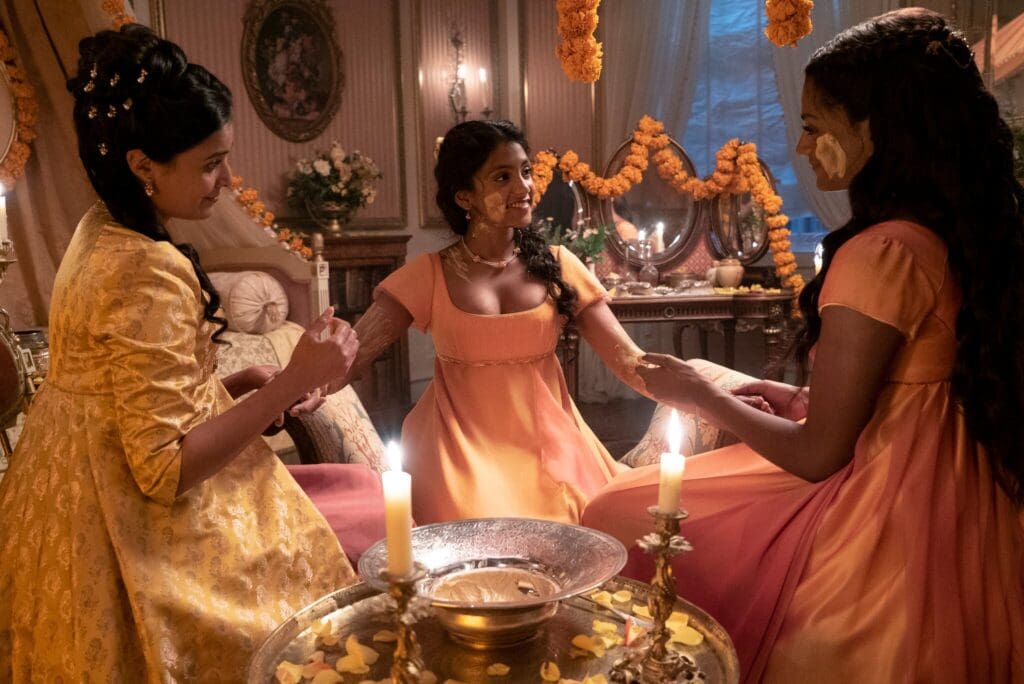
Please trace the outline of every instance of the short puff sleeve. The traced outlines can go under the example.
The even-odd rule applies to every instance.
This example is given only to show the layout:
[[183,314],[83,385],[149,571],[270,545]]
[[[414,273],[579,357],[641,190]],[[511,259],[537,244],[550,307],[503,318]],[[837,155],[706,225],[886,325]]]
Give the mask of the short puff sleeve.
[[897,329],[907,340],[914,339],[921,325],[934,308],[936,300],[936,290],[907,244],[890,235],[869,229],[842,245],[836,253],[827,273],[818,301],[819,312],[830,306],[843,306]]
[[611,297],[594,274],[590,272],[577,256],[563,246],[559,246],[553,249],[554,254],[560,265],[562,280],[576,291],[577,295],[575,306],[574,315],[577,315],[593,303],[600,301],[608,301]]
[[191,263],[168,242],[149,242],[138,239],[121,249],[98,251],[94,258],[102,258],[107,277],[97,296],[94,331],[100,345],[107,350],[116,421],[129,469],[142,493],[160,503],[170,506],[176,497],[180,476],[182,438],[192,429],[212,417],[213,403],[205,389],[206,379],[196,356],[197,332],[202,320],[201,291]]
[[406,309],[413,319],[412,326],[424,333],[430,327],[432,304],[436,273],[432,255],[427,252],[418,256],[392,273],[379,283],[374,293],[375,300],[382,292],[390,296]]

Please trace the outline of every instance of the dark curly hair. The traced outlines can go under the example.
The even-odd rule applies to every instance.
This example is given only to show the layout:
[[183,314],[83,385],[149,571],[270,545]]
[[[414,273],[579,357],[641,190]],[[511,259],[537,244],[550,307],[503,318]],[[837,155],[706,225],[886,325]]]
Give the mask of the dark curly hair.
[[933,230],[947,244],[950,268],[962,291],[963,300],[956,324],[957,351],[951,386],[954,397],[963,408],[969,434],[986,448],[1001,486],[1018,505],[1024,503],[1024,420],[1024,278],[1024,191],[1014,176],[1012,136],[991,94],[986,90],[967,41],[941,15],[927,10],[911,9],[891,12],[843,31],[812,56],[804,75],[828,105],[841,107],[851,122],[869,121],[874,153],[850,184],[851,221],[825,238],[823,270],[801,293],[800,306],[806,323],[794,346],[803,363],[820,334],[821,320],[817,309],[819,294],[835,253],[844,243],[870,226],[890,219],[909,219]]
[[[143,184],[130,169],[125,153],[138,148],[150,159],[165,164],[225,126],[231,120],[232,92],[205,68],[189,63],[183,51],[175,44],[159,37],[144,25],[127,24],[118,31],[103,31],[80,41],[77,72],[66,84],[75,99],[74,117],[80,157],[93,187],[117,222],[156,241],[172,242],[153,205],[144,191]],[[228,325],[225,319],[216,315],[221,299],[200,263],[195,248],[186,242],[174,246],[190,260],[206,298],[203,318],[218,325],[213,337],[215,342]]]
[[[484,164],[493,151],[501,144],[517,143],[529,154],[529,146],[521,131],[512,123],[506,120],[490,121],[473,120],[458,124],[447,132],[440,147],[434,173],[437,185],[436,203],[454,233],[464,237],[469,227],[466,211],[455,202],[455,194],[461,190],[473,190],[473,176]],[[555,301],[558,312],[571,324],[577,295],[574,289],[562,280],[560,265],[552,254],[545,238],[538,231],[528,228],[515,228],[513,240],[520,251],[518,257],[525,265],[527,273],[545,284],[549,294]]]

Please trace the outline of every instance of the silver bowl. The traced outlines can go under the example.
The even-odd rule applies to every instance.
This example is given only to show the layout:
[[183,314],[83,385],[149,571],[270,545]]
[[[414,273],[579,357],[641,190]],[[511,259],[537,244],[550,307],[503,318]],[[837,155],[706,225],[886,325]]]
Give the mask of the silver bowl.
[[[486,518],[432,524],[414,528],[412,532],[413,557],[426,569],[426,577],[418,586],[419,593],[430,600],[440,621],[455,641],[472,648],[485,649],[509,646],[533,638],[544,622],[554,615],[560,601],[594,589],[616,575],[626,562],[626,549],[615,538],[596,530],[557,522],[517,518]],[[457,599],[443,592],[446,586],[450,588],[453,577],[465,577],[472,573],[492,573],[502,568],[510,574],[536,577],[535,583],[520,583],[521,596],[504,596],[501,600]],[[367,584],[385,592],[388,586],[381,574],[387,563],[386,544],[382,539],[361,555],[358,567],[360,576]]]

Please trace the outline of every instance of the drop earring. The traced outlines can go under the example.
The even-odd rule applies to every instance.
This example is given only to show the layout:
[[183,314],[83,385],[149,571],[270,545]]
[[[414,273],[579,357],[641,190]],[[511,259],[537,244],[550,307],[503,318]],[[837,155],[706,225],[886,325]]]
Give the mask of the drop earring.
[[144,182],[144,191],[147,197],[151,197],[154,195],[155,191],[154,185],[150,179],[146,179]]

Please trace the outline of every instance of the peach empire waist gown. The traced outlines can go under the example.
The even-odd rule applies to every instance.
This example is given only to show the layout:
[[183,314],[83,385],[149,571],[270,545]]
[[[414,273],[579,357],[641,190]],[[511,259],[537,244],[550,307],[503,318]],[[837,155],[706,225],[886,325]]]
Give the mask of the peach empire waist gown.
[[[985,451],[968,436],[963,413],[950,395],[950,380],[956,353],[955,324],[961,298],[948,268],[945,244],[927,228],[904,222],[887,222],[865,230],[838,250],[820,296],[819,307],[844,306],[898,329],[906,338],[892,364],[873,415],[856,444],[852,462],[823,482],[811,484],[772,465],[742,443],[689,458],[682,489],[682,504],[690,513],[681,530],[696,548],[674,560],[679,593],[716,616],[734,637],[746,681],[797,682],[995,682],[1024,681],[1024,534],[1021,515],[995,481]],[[657,501],[658,471],[656,465],[621,475],[589,503],[583,523],[612,533],[632,549],[627,573],[648,581],[653,567],[635,548],[635,540],[652,527],[646,508]]]
[[178,495],[182,438],[194,427],[230,408],[234,403],[214,373],[213,325],[203,319],[202,291],[190,261],[168,242],[158,242],[118,225],[99,203],[81,221],[56,276],[50,314],[51,370],[28,412],[24,429],[0,488],[0,682],[240,682],[255,647],[281,622],[318,597],[356,579],[331,528],[262,439],[255,440],[218,473]]
[[[584,422],[567,391],[564,376],[555,351],[563,326],[551,297],[533,309],[501,315],[470,314],[457,308],[450,298],[438,253],[420,255],[380,283],[379,289],[396,299],[412,315],[414,328],[431,333],[436,351],[433,380],[404,422],[402,436],[407,471],[412,475],[413,517],[420,524],[465,518],[514,516],[577,522],[587,499],[621,470]],[[553,247],[563,280],[577,291],[577,312],[607,296],[602,286],[574,255],[563,247]]]

